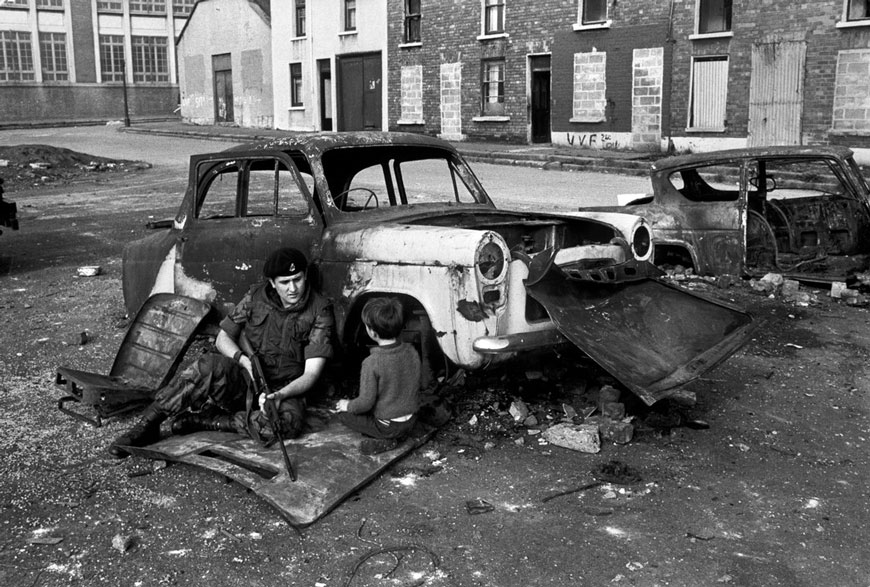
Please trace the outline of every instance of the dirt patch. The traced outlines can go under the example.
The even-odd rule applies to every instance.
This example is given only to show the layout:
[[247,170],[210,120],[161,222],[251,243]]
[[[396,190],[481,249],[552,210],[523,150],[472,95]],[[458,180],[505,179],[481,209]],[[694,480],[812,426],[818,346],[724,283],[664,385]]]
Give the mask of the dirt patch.
[[96,174],[122,174],[152,167],[149,163],[141,161],[131,161],[95,156],[68,149],[38,144],[23,144],[25,145],[0,146],[0,176],[4,181],[4,188],[8,197],[14,200],[13,193],[47,185],[67,183],[93,178]]

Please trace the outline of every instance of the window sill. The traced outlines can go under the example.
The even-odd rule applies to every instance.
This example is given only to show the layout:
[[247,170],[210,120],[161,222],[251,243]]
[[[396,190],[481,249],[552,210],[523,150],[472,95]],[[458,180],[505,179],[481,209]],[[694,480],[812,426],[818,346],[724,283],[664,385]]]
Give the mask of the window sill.
[[412,42],[408,43],[403,43],[398,45],[399,50],[400,49],[404,49],[417,48],[422,47],[422,42]]
[[495,33],[493,34],[482,34],[477,37],[477,41],[486,41],[500,39],[506,39],[510,36],[506,33]]
[[598,117],[596,118],[570,118],[569,121],[571,123],[585,123],[585,124],[605,122],[606,118],[604,117]]
[[870,136],[870,130],[848,129],[828,129],[828,134],[832,136],[853,137]]
[[307,39],[307,35],[302,35],[304,36],[299,36],[293,37],[289,40],[292,42],[298,42],[303,41]]
[[693,34],[689,36],[689,40],[695,41],[700,40],[717,39],[726,38],[730,38],[734,36],[733,31],[727,31],[723,32],[713,33]]
[[725,127],[705,128],[695,127],[690,128],[686,128],[684,132],[691,133],[721,133],[725,132],[726,128]]
[[603,29],[610,29],[613,21],[609,19],[600,23],[589,24],[575,23],[572,25],[572,29],[575,31],[598,30]]
[[492,123],[508,122],[511,120],[510,116],[479,116],[471,118],[473,122]]
[[339,37],[350,36],[354,36],[358,34],[358,31],[354,30],[350,31],[346,31],[340,32],[338,34]]
[[407,120],[399,119],[401,120],[397,120],[396,124],[402,126],[420,125],[424,125],[425,124],[423,120],[422,119],[418,120]]
[[870,19],[863,19],[865,20],[845,21],[840,21],[835,24],[836,28],[847,28],[866,27],[870,26]]
[[304,111],[305,109],[304,105],[300,105],[298,106],[292,106],[288,108],[288,111]]

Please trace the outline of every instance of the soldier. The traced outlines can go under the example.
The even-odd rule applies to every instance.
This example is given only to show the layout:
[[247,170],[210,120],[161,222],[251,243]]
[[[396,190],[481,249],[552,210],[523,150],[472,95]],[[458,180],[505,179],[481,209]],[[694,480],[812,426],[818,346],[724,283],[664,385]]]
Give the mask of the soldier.
[[303,253],[293,248],[282,248],[269,255],[264,266],[265,282],[252,287],[235,308],[221,323],[215,343],[216,351],[203,356],[156,393],[154,401],[144,411],[139,422],[113,442],[107,450],[119,459],[128,455],[123,446],[143,446],[159,440],[161,423],[168,418],[173,417],[172,434],[186,434],[200,430],[228,431],[256,437],[272,435],[266,415],[253,402],[252,363],[240,348],[241,337],[245,336],[259,357],[270,392],[258,398],[260,408],[267,397],[277,403],[281,429],[285,438],[298,436],[302,428],[305,410],[304,394],[316,384],[333,352],[334,315],[331,303],[309,287],[307,261]]

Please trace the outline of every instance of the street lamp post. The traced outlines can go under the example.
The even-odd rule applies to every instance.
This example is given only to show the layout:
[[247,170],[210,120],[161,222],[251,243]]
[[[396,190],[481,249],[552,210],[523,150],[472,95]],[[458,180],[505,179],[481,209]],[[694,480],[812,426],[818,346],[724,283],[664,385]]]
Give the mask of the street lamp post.
[[124,59],[122,63],[122,78],[123,88],[124,110],[124,123],[125,127],[129,127],[130,125],[129,109],[128,104],[127,79],[126,78],[126,59]]

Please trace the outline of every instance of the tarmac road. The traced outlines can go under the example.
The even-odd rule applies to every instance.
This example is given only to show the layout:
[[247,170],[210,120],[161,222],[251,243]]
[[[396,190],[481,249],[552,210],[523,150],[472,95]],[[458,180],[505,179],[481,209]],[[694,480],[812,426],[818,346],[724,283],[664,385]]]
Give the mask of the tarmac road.
[[[263,500],[216,475],[190,467],[133,459],[118,462],[105,457],[104,448],[131,421],[117,418],[96,429],[58,412],[53,377],[57,365],[108,373],[125,329],[120,287],[119,246],[143,233],[142,217],[172,212],[184,183],[156,165],[154,170],[109,184],[76,184],[18,197],[31,221],[0,236],[7,265],[0,274],[0,456],[0,584],[15,587],[74,585],[307,586],[416,585],[470,587],[591,586],[867,587],[870,583],[870,553],[865,535],[870,524],[870,366],[870,312],[832,301],[819,292],[815,304],[804,308],[755,293],[743,285],[708,292],[746,307],[766,322],[753,341],[706,377],[686,387],[699,398],[694,406],[663,405],[647,411],[625,398],[636,436],[625,446],[605,442],[599,454],[575,452],[542,442],[540,430],[561,418],[564,403],[581,409],[595,405],[597,381],[586,362],[571,353],[541,357],[484,375],[470,375],[447,396],[458,414],[435,438],[387,474],[366,485],[324,519],[299,533],[288,527]],[[615,461],[631,467],[640,478],[578,490],[596,479],[596,472]],[[519,397],[529,403],[541,424],[516,424],[506,409]],[[104,273],[92,278],[76,277],[77,266],[99,264]],[[710,428],[680,424],[703,420]]]

